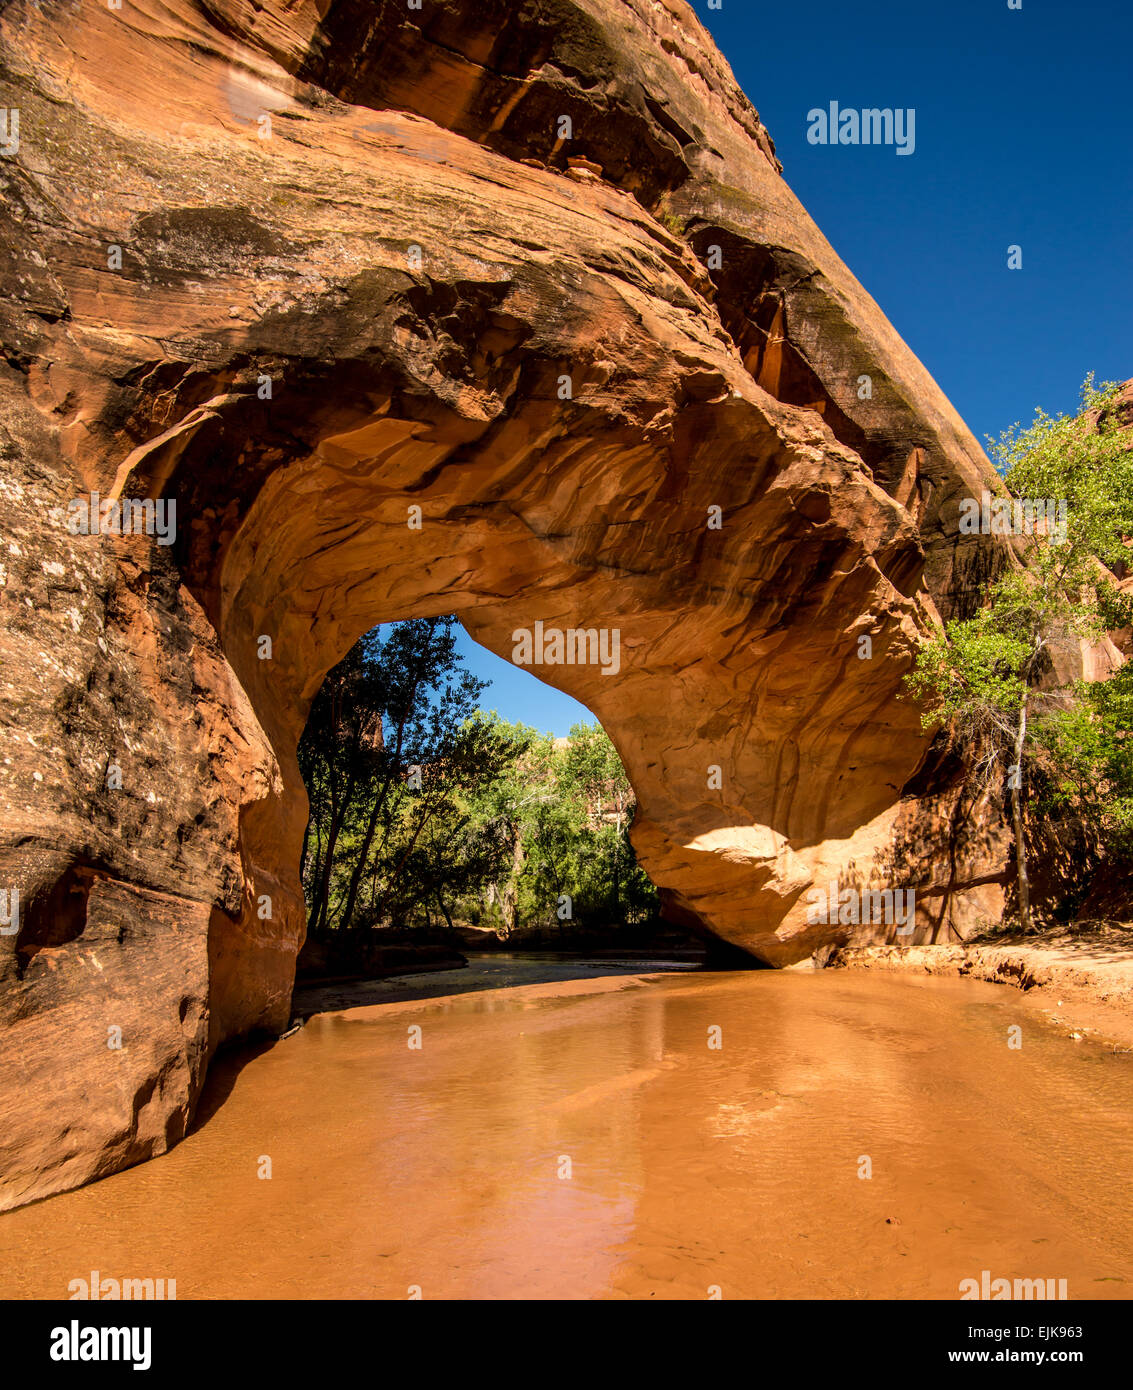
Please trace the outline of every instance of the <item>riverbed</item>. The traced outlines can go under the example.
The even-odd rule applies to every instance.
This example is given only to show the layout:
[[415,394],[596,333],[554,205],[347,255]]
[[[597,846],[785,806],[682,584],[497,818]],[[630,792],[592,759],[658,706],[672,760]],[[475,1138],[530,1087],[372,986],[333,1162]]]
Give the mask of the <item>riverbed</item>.
[[1133,1057],[1092,1042],[1070,1041],[1013,991],[974,981],[835,973],[659,971],[636,962],[570,962],[560,971],[496,961],[449,974],[472,986],[457,994],[436,974],[384,982],[367,1003],[322,997],[299,1032],[269,1046],[216,1060],[195,1130],[170,1154],[91,1185],[0,1217],[0,1297],[60,1298],[87,1277],[175,1279],[177,1298],[510,1299],[957,1298],[967,1278],[1066,1279],[1070,1299],[1133,1296]]

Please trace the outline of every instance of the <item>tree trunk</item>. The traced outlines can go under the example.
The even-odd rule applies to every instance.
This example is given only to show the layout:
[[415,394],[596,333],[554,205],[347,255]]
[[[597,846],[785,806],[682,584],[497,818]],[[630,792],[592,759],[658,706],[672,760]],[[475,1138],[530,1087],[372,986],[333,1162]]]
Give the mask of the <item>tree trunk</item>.
[[309,867],[310,872],[303,880],[304,893],[306,898],[309,890],[310,904],[307,914],[308,930],[312,928],[318,885],[321,881],[322,861],[322,836],[321,827],[318,821],[314,821],[314,839],[313,862]]
[[[401,775],[405,718],[397,724],[393,760],[388,760],[380,792],[376,795],[371,810],[362,846],[350,878],[341,919],[342,926],[349,927],[369,856],[379,818],[384,810],[394,778]],[[377,745],[384,750],[386,746],[380,716],[377,734]],[[373,912],[373,895],[371,901],[371,912]],[[384,834],[383,846],[386,838]]]
[[426,804],[422,815],[407,846],[391,869],[378,910],[379,915],[384,915],[385,907],[392,890],[398,883],[404,866],[413,850],[419,837],[440,806],[440,802],[430,805]]
[[455,932],[455,927],[438,885],[434,884],[434,896],[437,903],[440,908],[450,932]]
[[1011,780],[1011,792],[1017,867],[1017,882],[1020,924],[1024,933],[1030,932],[1031,926],[1028,873],[1022,810],[1022,772],[1027,720],[1027,691],[1024,692],[1020,708],[1014,748],[1015,760],[1015,775]]
[[513,849],[513,857],[511,870],[501,902],[504,912],[505,934],[511,937],[517,930],[519,925],[518,916],[518,880],[524,861],[524,852],[521,827],[517,826],[515,832],[516,837]]
[[615,924],[621,924],[620,895],[620,865],[622,845],[621,837],[622,829],[622,812],[619,806],[617,810],[616,833],[614,848],[613,881],[613,916]]
[[308,928],[314,934],[326,927],[329,903],[329,892],[336,846],[344,817],[332,803],[332,819],[329,827],[323,867],[318,886],[313,898],[312,907]]
[[358,853],[350,878],[344,905],[341,912],[340,921],[342,926],[349,928],[350,922],[369,857],[378,821],[386,801],[390,780],[387,775],[380,793],[374,800],[361,847]]

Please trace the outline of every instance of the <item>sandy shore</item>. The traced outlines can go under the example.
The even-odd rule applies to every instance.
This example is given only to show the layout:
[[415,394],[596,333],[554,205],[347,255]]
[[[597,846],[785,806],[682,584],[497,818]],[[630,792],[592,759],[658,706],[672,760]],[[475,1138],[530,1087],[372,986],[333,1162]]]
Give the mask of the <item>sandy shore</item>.
[[1133,1048],[1133,927],[1126,926],[1024,938],[1006,936],[1002,942],[901,947],[892,945],[844,949],[830,962],[831,967],[970,978],[1013,986],[1025,992],[1032,1003],[1070,1036],[1110,1041],[1120,1048]]
[[590,993],[622,988],[658,973],[681,973],[698,971],[698,962],[654,957],[644,953],[614,958],[609,952],[601,956],[559,956],[548,953],[478,953],[469,951],[464,968],[388,975],[378,979],[304,983],[296,988],[293,1000],[293,1018],[299,1022],[320,1014],[352,1013],[362,1019],[368,1009],[379,1009],[379,1017],[402,1005],[416,1007],[422,1003],[443,1002],[468,994],[524,989],[532,999]]

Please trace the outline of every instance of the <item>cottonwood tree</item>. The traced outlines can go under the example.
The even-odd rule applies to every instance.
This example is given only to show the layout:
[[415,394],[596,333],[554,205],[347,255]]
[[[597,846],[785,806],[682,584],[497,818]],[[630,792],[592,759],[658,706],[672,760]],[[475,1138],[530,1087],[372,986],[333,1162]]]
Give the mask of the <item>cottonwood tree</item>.
[[383,839],[373,863],[370,917],[374,920],[408,921],[416,912],[423,912],[427,922],[431,906],[436,907],[450,929],[454,928],[453,909],[499,875],[512,850],[508,827],[475,816],[474,799],[484,788],[496,784],[515,763],[523,745],[494,719],[478,711],[445,730],[446,716],[443,705],[435,713],[443,737],[434,741],[437,756],[420,766],[419,787],[399,801],[397,818]]
[[[562,774],[565,784],[580,803],[587,823],[596,837],[599,850],[608,866],[606,877],[610,885],[609,910],[614,917],[621,916],[623,881],[633,878],[634,872],[644,878],[637,866],[627,835],[636,801],[632,786],[611,740],[600,726],[579,723],[571,727],[569,742],[562,758]],[[631,898],[637,884],[630,882]]]
[[459,789],[496,775],[509,755],[491,729],[474,718],[484,684],[462,668],[455,646],[455,618],[410,620],[366,635],[328,675],[314,703],[297,753],[311,803],[303,850],[303,869],[311,932],[354,923],[364,887],[369,888],[369,916],[380,918],[391,902],[405,905],[405,879],[417,862],[413,854],[430,825],[446,813]]
[[513,851],[500,877],[491,884],[484,916],[498,920],[498,935],[509,936],[522,925],[565,926],[557,913],[563,894],[571,899],[571,921],[576,925],[633,922],[656,912],[657,892],[637,863],[627,836],[634,809],[633,791],[612,742],[598,724],[577,723],[565,742],[522,726],[503,725],[524,751],[499,780],[483,788],[473,812],[482,823],[504,826]]
[[971,778],[984,783],[1006,778],[1015,846],[1019,920],[1024,932],[1031,929],[1030,891],[1024,822],[1028,767],[1037,750],[1044,752],[1068,799],[1085,771],[1107,768],[1110,780],[1128,775],[1128,675],[1104,695],[1059,675],[1050,651],[1059,638],[1072,637],[1095,642],[1130,619],[1130,603],[1113,581],[1128,552],[1124,541],[1133,534],[1133,453],[1113,407],[1118,386],[1109,384],[1095,390],[1091,376],[1083,386],[1080,413],[1053,418],[1040,411],[1028,430],[1015,425],[991,447],[1010,492],[1026,500],[1050,499],[1066,503],[1065,537],[1049,529],[1019,539],[1020,565],[1012,565],[988,586],[982,607],[967,621],[952,621],[922,646],[907,682],[913,695],[927,704],[921,723],[927,729],[943,723]]
[[498,934],[509,935],[524,925],[562,925],[557,910],[563,895],[570,896],[574,923],[633,920],[656,910],[656,891],[636,863],[628,838],[634,795],[613,745],[599,725],[577,724],[566,743],[476,708],[485,685],[463,670],[455,647],[454,618],[409,621],[366,635],[329,674],[313,705],[298,753],[311,804],[302,859],[311,933],[376,924],[410,926],[435,914],[452,930],[461,919],[496,921]]

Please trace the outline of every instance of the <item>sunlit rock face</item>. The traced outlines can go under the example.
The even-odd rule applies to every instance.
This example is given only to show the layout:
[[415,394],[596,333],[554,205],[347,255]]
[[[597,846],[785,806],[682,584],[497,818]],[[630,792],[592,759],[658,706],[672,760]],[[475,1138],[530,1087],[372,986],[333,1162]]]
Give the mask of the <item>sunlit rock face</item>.
[[[324,673],[375,622],[456,611],[475,638],[510,659],[522,633],[593,630],[619,659],[531,668],[590,707],[617,744],[640,800],[632,838],[671,915],[783,966],[835,939],[894,940],[895,924],[807,923],[817,888],[915,888],[914,941],[960,935],[1000,906],[1004,842],[963,802],[900,689],[919,634],[970,602],[974,584],[1007,560],[1004,541],[957,535],[958,500],[997,486],[982,453],[941,393],[788,190],[766,131],[688,6],[629,0],[555,0],[542,6],[205,0],[106,5],[16,0],[3,10],[3,103],[20,117],[1,161],[4,361],[0,366],[3,638],[0,888],[20,893],[19,929],[0,935],[0,1167],[7,1206],[62,1189],[164,1150],[185,1132],[211,1051],[225,1038],[284,1028],[304,918],[297,863],[306,807],[294,747]],[[161,501],[147,534],[72,534],[75,501]]]

